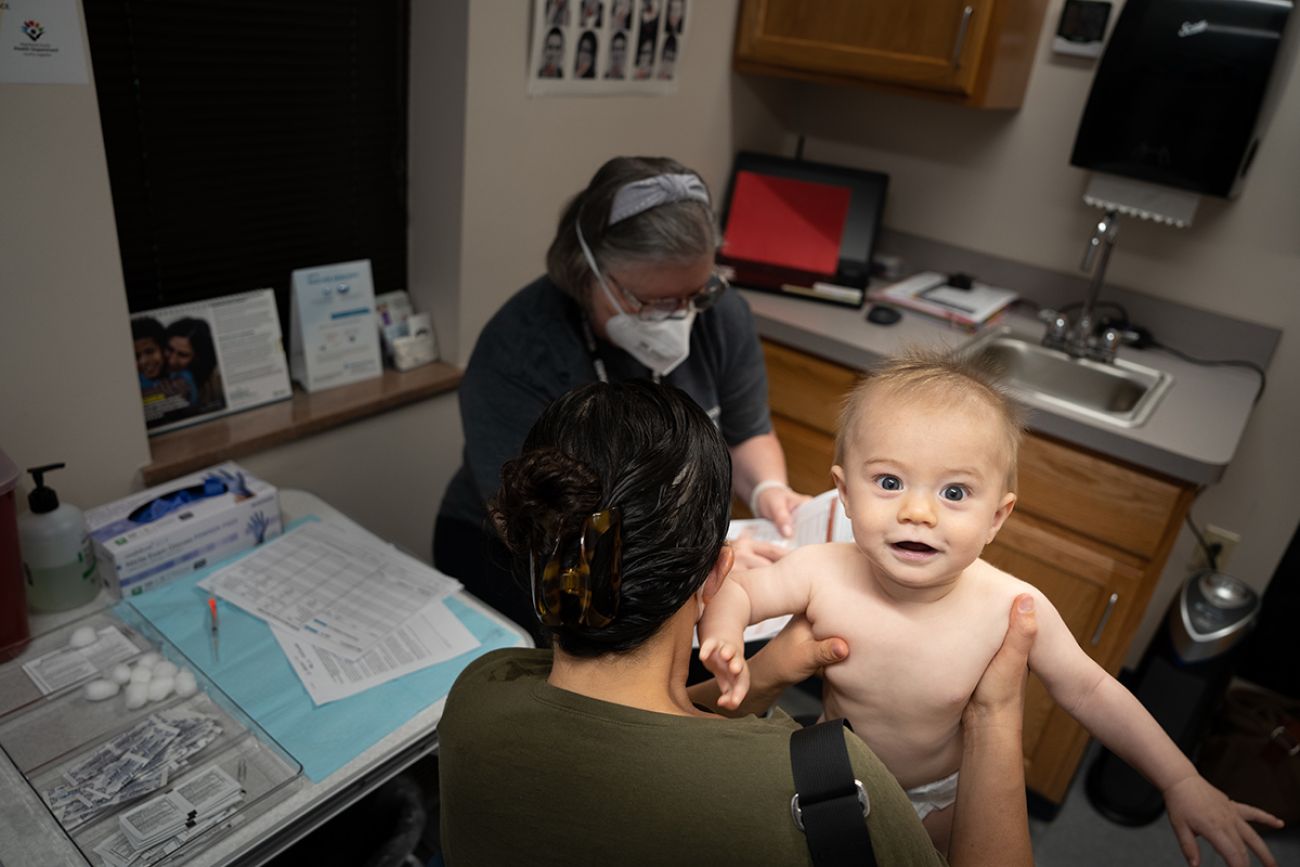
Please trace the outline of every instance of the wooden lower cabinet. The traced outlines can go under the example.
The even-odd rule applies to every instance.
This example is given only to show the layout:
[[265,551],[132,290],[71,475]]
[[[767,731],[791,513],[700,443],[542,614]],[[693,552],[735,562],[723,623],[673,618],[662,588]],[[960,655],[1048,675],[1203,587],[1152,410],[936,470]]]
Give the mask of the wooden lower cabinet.
[[[1118,673],[1194,494],[1191,485],[1031,432],[1022,447],[1019,464],[1019,498],[1014,512],[983,556],[991,563],[1038,587],[1052,602],[1086,652],[1111,674]],[[793,488],[814,494],[829,488],[834,446],[834,425],[843,395],[857,378],[858,372],[773,342],[764,341],[774,427],[784,448]],[[1059,804],[1076,772],[1089,734],[1052,701],[1037,678],[1031,677],[1026,700],[1024,739],[1027,786],[1050,803]]]

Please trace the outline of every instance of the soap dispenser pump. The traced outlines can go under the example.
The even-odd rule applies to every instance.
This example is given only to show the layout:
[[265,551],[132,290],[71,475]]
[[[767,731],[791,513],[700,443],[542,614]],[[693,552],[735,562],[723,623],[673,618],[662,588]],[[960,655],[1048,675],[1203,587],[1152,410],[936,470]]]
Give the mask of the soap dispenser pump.
[[46,611],[58,611],[76,607],[92,601],[98,591],[94,554],[81,510],[68,503],[61,503],[55,490],[44,484],[45,473],[65,467],[62,462],[28,469],[36,485],[28,496],[29,512],[19,516],[20,545],[27,587],[27,600],[30,608]]

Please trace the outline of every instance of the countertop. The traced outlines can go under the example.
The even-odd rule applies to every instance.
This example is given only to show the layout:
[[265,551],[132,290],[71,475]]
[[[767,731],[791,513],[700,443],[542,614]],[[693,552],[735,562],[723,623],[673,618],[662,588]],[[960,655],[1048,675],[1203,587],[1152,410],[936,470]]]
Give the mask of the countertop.
[[[1235,453],[1250,416],[1259,382],[1258,374],[1246,368],[1199,366],[1157,349],[1138,350],[1124,346],[1118,357],[1171,374],[1174,381],[1145,424],[1127,429],[1063,408],[1027,400],[1030,429],[1199,486],[1219,480]],[[904,311],[901,321],[887,327],[866,321],[864,311],[750,290],[740,290],[752,308],[760,336],[852,368],[863,369],[912,347],[939,347],[955,349],[980,336],[919,313]],[[1045,327],[1032,317],[1010,314],[997,323],[1035,341]]]

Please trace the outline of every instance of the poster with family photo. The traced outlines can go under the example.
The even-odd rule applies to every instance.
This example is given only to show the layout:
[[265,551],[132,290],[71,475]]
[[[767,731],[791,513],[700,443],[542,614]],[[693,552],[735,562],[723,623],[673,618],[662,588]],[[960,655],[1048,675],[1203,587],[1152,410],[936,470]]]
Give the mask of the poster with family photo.
[[147,430],[151,435],[288,397],[292,394],[273,290],[268,289],[132,314],[131,327],[139,389]]
[[533,0],[533,21],[527,92],[531,95],[587,95],[591,96],[675,93],[689,27],[688,6],[701,0]]

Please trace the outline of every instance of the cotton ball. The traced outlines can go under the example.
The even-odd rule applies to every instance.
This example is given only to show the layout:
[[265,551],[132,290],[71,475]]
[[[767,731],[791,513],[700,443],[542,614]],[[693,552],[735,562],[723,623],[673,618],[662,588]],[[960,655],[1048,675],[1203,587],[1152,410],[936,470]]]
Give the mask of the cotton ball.
[[141,656],[136,663],[139,668],[152,669],[158,664],[161,659],[161,655],[154,651],[149,651]]
[[191,696],[197,692],[197,684],[195,675],[187,669],[182,669],[177,674],[174,680],[174,686],[176,694],[183,698]]
[[133,682],[126,686],[125,693],[125,706],[127,710],[133,710],[141,707],[148,701],[148,687],[145,683]]
[[178,670],[178,666],[169,661],[161,661],[154,666],[152,670],[152,674],[154,678],[167,677],[174,677]]
[[124,663],[120,663],[115,665],[109,674],[109,679],[120,685],[125,685],[131,682],[132,674],[131,668]]
[[149,682],[147,689],[147,695],[150,702],[160,701],[167,697],[173,690],[174,682],[172,677],[157,677]]
[[112,680],[98,679],[86,684],[84,691],[85,697],[91,701],[101,701],[110,698],[118,693],[120,689],[120,685]]
[[144,666],[138,665],[131,671],[130,682],[134,684],[148,684],[152,678],[152,670]]
[[87,626],[77,628],[72,633],[69,640],[69,646],[73,648],[84,648],[94,643],[97,639],[97,635],[93,627]]

